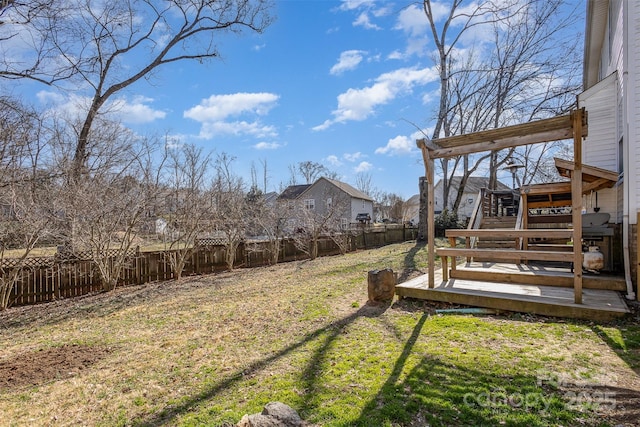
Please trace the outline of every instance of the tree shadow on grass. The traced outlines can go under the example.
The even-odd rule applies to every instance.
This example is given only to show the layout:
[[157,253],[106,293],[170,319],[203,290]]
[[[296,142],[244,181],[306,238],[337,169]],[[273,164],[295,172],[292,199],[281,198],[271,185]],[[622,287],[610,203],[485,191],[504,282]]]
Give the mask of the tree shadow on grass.
[[428,315],[425,314],[419,319],[386,381],[377,394],[363,409],[358,419],[345,425],[353,426],[392,425],[420,426],[424,425],[439,426],[463,425],[486,426],[505,425],[530,426],[565,425],[575,423],[583,414],[580,410],[569,408],[566,392],[558,389],[551,384],[540,383],[541,378],[530,375],[495,376],[493,372],[476,370],[456,364],[453,356],[449,362],[440,357],[424,356],[409,372],[405,372],[408,358],[416,353],[414,348]]
[[[340,335],[345,327],[351,324],[357,319],[363,317],[376,317],[385,312],[389,305],[365,306],[350,315],[335,321],[306,335],[299,341],[266,358],[256,361],[243,369],[191,396],[186,397],[176,404],[169,405],[159,412],[144,419],[133,420],[130,425],[148,427],[169,424],[176,418],[191,411],[201,403],[211,400],[220,393],[251,376],[257,374],[279,360],[285,357],[324,335],[328,334],[320,347],[314,354],[304,371],[303,376],[306,385],[305,389],[308,400],[312,400],[312,394],[316,387],[314,372],[316,366],[323,360],[332,344]],[[302,410],[311,409],[310,405]]]
[[427,243],[426,241],[417,240],[415,246],[413,247],[406,253],[403,264],[403,269],[402,273],[398,278],[398,284],[406,281],[413,272],[418,270],[417,265],[416,256],[418,252],[426,247]]
[[619,333],[619,337],[613,337],[601,325],[595,325],[590,328],[610,347],[610,349],[614,352],[638,375],[640,375],[640,325],[630,325],[616,326],[615,329]]

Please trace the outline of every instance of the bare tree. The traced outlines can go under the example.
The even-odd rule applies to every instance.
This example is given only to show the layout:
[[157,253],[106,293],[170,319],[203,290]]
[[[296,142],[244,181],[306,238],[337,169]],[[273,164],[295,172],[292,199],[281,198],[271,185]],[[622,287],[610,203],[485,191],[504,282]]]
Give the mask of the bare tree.
[[[36,114],[13,99],[2,97],[0,101],[0,287],[0,311],[11,305],[11,291],[21,279],[23,271],[34,248],[43,243],[47,243],[56,236],[55,214],[60,185],[45,169],[44,148],[38,138],[39,128],[42,124]],[[7,252],[10,248],[18,251],[11,259],[7,259]]]
[[168,160],[162,187],[158,195],[162,200],[158,204],[161,208],[161,216],[166,222],[166,227],[163,234],[165,245],[165,256],[168,260],[177,280],[181,278],[186,262],[191,256],[196,245],[198,236],[212,229],[212,223],[213,201],[206,182],[208,170],[210,165],[210,155],[203,153],[203,150],[192,145],[186,145],[179,149],[168,151]]
[[[494,128],[559,114],[567,110],[574,102],[573,95],[578,87],[580,58],[577,48],[579,39],[565,33],[577,18],[578,13],[561,13],[564,0],[545,2],[532,1],[482,2],[471,12],[463,0],[452,1],[447,18],[439,21],[431,0],[423,0],[423,6],[439,55],[437,62],[440,75],[440,102],[432,139]],[[503,153],[495,153],[441,160],[445,201],[449,200],[450,178],[455,174],[464,174],[454,205],[454,212],[459,204],[467,178],[488,160],[491,186],[496,187],[497,172],[512,156],[514,149]],[[464,57],[458,53],[464,36],[471,29],[479,27],[492,30],[493,41],[466,48]],[[558,37],[564,33],[568,37]]]
[[318,246],[321,236],[328,236],[338,243],[343,240],[337,237],[347,230],[348,218],[347,212],[350,207],[350,199],[344,192],[336,191],[329,187],[318,195],[318,199],[313,199],[313,203],[308,200],[297,200],[293,210],[294,214],[293,223],[295,227],[292,235],[296,247],[314,260],[318,255]]
[[32,41],[21,52],[3,51],[1,76],[26,77],[57,84],[75,92],[79,87],[87,89],[89,102],[75,141],[72,169],[76,179],[83,172],[90,154],[88,148],[91,130],[97,117],[114,106],[108,103],[114,96],[142,79],[148,79],[164,65],[185,60],[205,61],[220,57],[217,45],[217,36],[229,31],[238,32],[245,30],[263,32],[272,21],[270,0],[196,0],[192,1],[170,0],[159,3],[151,0],[122,1],[97,3],[80,0],[37,0],[37,7],[31,2],[16,2],[6,12],[20,27],[4,25],[0,27],[5,37],[21,32],[29,35],[20,39]]
[[282,239],[285,229],[286,215],[287,207],[274,201],[265,200],[264,194],[258,191],[250,191],[247,197],[247,217],[252,222],[252,226],[254,233],[266,239],[267,252],[269,264],[276,264],[279,259]]
[[[456,59],[456,50],[459,42],[465,33],[474,27],[483,23],[490,12],[491,3],[487,1],[479,3],[470,14],[463,7],[464,0],[454,0],[450,5],[449,12],[440,27],[431,0],[423,0],[423,9],[430,25],[431,33],[438,52],[436,63],[438,67],[440,80],[440,96],[439,105],[433,132],[431,139],[436,139],[442,136],[447,137],[452,135],[450,115],[451,107],[455,102],[451,98],[451,93],[449,83],[451,77],[455,72],[454,67]],[[449,186],[448,182],[449,166],[448,159],[440,159],[443,176],[443,196],[446,203],[449,196]],[[458,21],[458,25],[453,25],[453,21]]]
[[88,252],[102,282],[104,290],[111,290],[115,288],[122,273],[128,264],[129,252],[133,247],[147,212],[151,206],[157,185],[157,166],[154,160],[153,151],[156,146],[124,130],[116,123],[103,123],[92,132],[93,155],[88,163],[90,172],[84,176],[82,180],[71,180],[64,188],[66,195],[61,205],[65,227],[62,231],[67,233],[66,241],[72,241],[72,246],[66,249],[75,253]]
[[403,220],[405,208],[404,207],[404,199],[398,194],[386,192],[381,192],[376,194],[374,203],[380,217],[379,220],[399,222]]
[[303,161],[298,163],[296,168],[299,174],[303,177],[306,184],[312,184],[315,180],[324,175],[328,171],[326,167],[319,163],[311,161]]
[[367,172],[359,172],[356,176],[355,187],[359,190],[365,194],[370,196],[370,197],[374,194],[375,190],[372,183],[372,175]]
[[233,271],[237,248],[245,239],[248,216],[244,184],[242,179],[233,172],[232,165],[235,158],[224,153],[217,156],[215,164],[216,172],[212,192],[214,198],[216,226],[223,236],[226,246],[225,261],[229,270]]

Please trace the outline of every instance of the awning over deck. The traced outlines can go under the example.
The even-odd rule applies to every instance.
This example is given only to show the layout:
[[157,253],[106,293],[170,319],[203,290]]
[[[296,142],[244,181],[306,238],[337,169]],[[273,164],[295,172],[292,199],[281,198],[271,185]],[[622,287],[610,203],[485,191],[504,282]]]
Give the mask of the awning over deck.
[[[526,185],[521,188],[521,194],[526,200],[528,208],[542,208],[571,206],[572,198],[571,190],[572,186],[571,181]],[[582,166],[582,195],[587,194],[591,192],[613,187],[616,183],[618,179],[618,174],[611,171],[584,164]],[[571,174],[574,169],[574,163],[566,160],[555,158],[555,165],[560,175],[567,178],[571,178]]]

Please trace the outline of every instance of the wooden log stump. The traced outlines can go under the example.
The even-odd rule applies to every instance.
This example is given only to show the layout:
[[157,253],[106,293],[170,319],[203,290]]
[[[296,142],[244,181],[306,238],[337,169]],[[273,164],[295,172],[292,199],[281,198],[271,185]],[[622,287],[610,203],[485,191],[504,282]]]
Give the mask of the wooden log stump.
[[397,277],[393,270],[389,268],[379,270],[373,270],[368,272],[368,303],[374,303],[387,302],[393,300],[395,293],[395,287],[397,283]]

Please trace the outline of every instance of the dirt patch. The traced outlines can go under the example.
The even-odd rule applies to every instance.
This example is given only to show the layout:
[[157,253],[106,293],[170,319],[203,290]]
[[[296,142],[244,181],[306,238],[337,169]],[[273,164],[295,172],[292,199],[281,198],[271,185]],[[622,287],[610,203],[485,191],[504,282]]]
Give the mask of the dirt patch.
[[25,387],[41,385],[51,381],[69,378],[77,375],[97,362],[105,358],[112,350],[108,348],[91,346],[73,345],[63,345],[59,347],[46,348],[18,355],[8,360],[0,361],[0,391],[19,389]]

